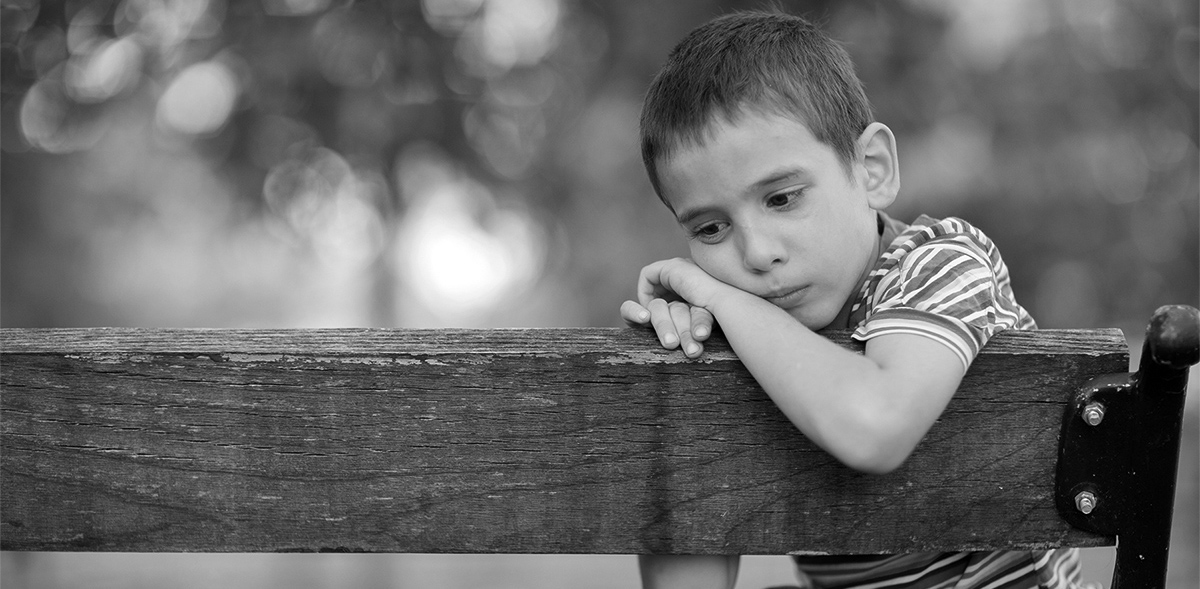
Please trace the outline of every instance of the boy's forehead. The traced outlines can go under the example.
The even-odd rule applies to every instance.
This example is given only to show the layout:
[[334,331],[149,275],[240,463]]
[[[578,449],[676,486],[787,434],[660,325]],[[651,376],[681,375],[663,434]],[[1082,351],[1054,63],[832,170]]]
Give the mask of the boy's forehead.
[[804,117],[796,113],[761,105],[744,103],[731,110],[715,109],[703,118],[703,122],[694,127],[678,129],[668,136],[664,150],[665,160],[678,151],[705,147],[710,142],[727,130],[743,127],[754,127],[764,122],[769,126],[777,126],[781,123],[790,126],[800,126],[812,136],[812,128]]
[[[747,189],[768,183],[788,169],[793,172],[818,167],[839,161],[833,148],[816,139],[806,124],[793,118],[770,113],[745,112],[733,117],[712,117],[703,133],[677,139],[673,148],[659,157],[657,167],[663,189],[669,199],[681,191],[691,191],[704,186],[726,189]],[[677,204],[673,198],[671,204]]]

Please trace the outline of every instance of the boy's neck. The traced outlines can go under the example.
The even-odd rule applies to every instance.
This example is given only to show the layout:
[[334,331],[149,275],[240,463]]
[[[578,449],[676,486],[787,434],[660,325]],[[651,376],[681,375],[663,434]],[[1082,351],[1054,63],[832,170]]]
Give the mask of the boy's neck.
[[833,329],[851,329],[856,326],[850,324],[850,318],[853,308],[861,293],[862,287],[882,255],[884,246],[882,236],[885,224],[882,216],[877,212],[877,230],[874,236],[873,256],[865,263],[863,272],[856,283],[856,287],[828,328]]

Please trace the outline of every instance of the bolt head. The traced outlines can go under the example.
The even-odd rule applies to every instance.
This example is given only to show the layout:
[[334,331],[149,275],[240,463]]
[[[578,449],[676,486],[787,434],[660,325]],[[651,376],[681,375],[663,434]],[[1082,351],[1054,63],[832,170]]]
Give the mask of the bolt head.
[[1105,412],[1105,408],[1101,403],[1093,402],[1085,406],[1082,415],[1085,422],[1091,426],[1098,426],[1103,420]]
[[1097,504],[1097,498],[1093,493],[1086,491],[1077,494],[1075,498],[1075,503],[1078,511],[1086,515],[1091,513],[1095,508]]

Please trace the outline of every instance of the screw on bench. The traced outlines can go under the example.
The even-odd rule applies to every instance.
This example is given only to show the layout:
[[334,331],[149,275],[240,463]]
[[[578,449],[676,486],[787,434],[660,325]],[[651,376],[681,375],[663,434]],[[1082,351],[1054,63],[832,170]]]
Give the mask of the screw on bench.
[[1097,504],[1097,500],[1094,494],[1088,491],[1084,491],[1077,494],[1075,498],[1076,508],[1082,513],[1086,515],[1091,513],[1095,508]]
[[[1190,306],[1172,305],[1159,308],[1149,322],[1137,372],[1103,375],[1087,381],[1073,397],[1064,414],[1056,479],[1056,505],[1063,518],[1078,528],[1115,539],[1118,548],[1111,586],[1115,589],[1161,589],[1165,586],[1185,394],[1190,366],[1200,363],[1200,310]],[[1103,496],[1104,508],[1098,510],[1099,496]]]
[[1105,408],[1102,403],[1092,402],[1087,405],[1082,413],[1085,422],[1091,426],[1098,426],[1103,420],[1105,412]]

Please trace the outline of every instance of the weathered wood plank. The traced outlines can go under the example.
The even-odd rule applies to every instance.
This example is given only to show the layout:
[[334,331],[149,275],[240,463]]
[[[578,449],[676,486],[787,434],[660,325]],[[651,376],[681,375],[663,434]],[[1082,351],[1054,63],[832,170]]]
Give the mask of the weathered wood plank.
[[[1056,441],[1067,396],[1092,375],[1128,370],[1128,350],[1118,330],[1003,333],[983,350],[947,411],[903,468],[886,476],[861,475],[838,464],[792,429],[722,340],[713,340],[699,362],[659,349],[645,331],[618,329],[447,330],[336,330],[0,329],[0,546],[14,550],[223,551],[333,550],[419,552],[686,553],[877,552],[1112,544],[1066,525],[1055,512],[1053,493]],[[844,333],[829,337],[850,347]]]

